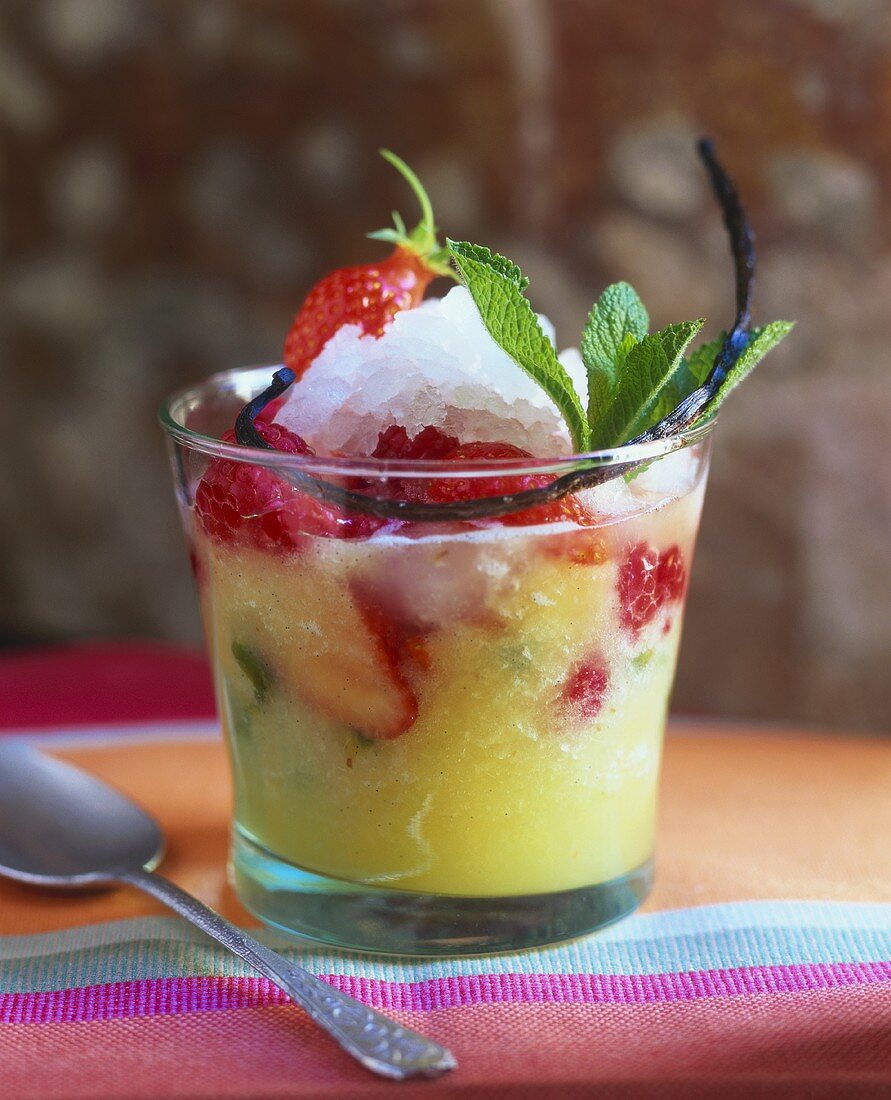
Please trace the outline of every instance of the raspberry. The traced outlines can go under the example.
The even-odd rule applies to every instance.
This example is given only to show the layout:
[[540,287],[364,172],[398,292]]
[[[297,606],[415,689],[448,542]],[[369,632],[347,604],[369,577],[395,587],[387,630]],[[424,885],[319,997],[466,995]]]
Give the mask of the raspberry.
[[653,546],[641,541],[629,550],[620,568],[618,583],[618,591],[620,603],[620,617],[623,625],[635,635],[654,619],[664,605],[680,599],[683,595],[686,583],[686,572],[679,547],[675,544],[661,554]]
[[[428,425],[413,437],[409,435],[405,427],[400,425],[393,425],[379,433],[378,440],[370,457],[383,460],[404,460],[425,461],[438,460],[458,445],[457,437],[449,436],[436,427]],[[346,481],[347,488],[377,497],[413,501],[424,501],[427,479],[387,476],[375,479],[351,478]]]
[[563,702],[575,716],[589,720],[593,719],[600,713],[609,684],[609,675],[599,660],[590,660],[577,665],[563,685],[561,696]]
[[677,545],[673,545],[660,556],[657,578],[657,586],[664,595],[665,603],[680,599],[684,593],[686,585],[686,572],[680,550]]
[[[493,476],[480,478],[461,477],[431,481],[427,490],[427,500],[443,503],[460,500],[472,500],[513,494],[547,486],[555,479],[551,474],[493,474]],[[591,517],[578,501],[570,495],[553,502],[541,504],[502,516],[496,521],[508,526],[538,525],[570,520],[582,524],[591,523]],[[476,441],[458,446],[443,456],[445,461],[501,460],[514,462],[534,457],[528,452],[509,443]]]
[[[277,423],[266,420],[255,420],[255,426],[265,442],[275,449],[289,454],[314,455],[314,451],[300,436]],[[227,432],[224,437],[225,441],[235,442],[234,432]]]
[[[285,480],[270,469],[227,459],[215,459],[210,464],[196,491],[195,512],[204,530],[211,538],[224,542],[236,541],[262,548],[302,549],[307,535],[348,538],[364,537],[372,533],[381,523],[374,517],[343,513],[295,489]],[[254,424],[267,443],[283,453],[310,456],[314,453],[302,438],[280,425],[257,419]],[[235,442],[235,434],[229,430],[222,438],[224,442]]]
[[440,459],[459,446],[458,438],[448,435],[436,427],[427,425],[413,439],[402,426],[393,425],[380,433],[372,457],[380,459],[409,459],[419,461],[424,461]]

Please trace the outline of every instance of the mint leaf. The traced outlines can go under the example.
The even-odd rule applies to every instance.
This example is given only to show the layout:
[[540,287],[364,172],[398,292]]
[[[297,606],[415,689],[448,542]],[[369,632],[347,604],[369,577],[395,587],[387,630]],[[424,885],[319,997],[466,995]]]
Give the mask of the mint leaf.
[[604,414],[597,422],[591,424],[592,447],[605,448],[621,445],[656,421],[663,406],[670,399],[671,391],[664,393],[684,368],[683,353],[703,324],[702,319],[667,326],[657,333],[646,336],[632,347],[628,353]]
[[484,247],[465,242],[457,242],[447,239],[447,246],[464,284],[470,292],[491,337],[548,395],[560,411],[570,431],[575,449],[581,451],[587,450],[589,437],[588,425],[581,403],[570,377],[558,359],[554,348],[544,331],[523,292],[528,282],[514,263]]
[[701,345],[692,351],[686,362],[689,373],[694,383],[687,392],[691,391],[703,383],[713,367],[714,362],[722,347],[727,334],[723,331],[718,337]]
[[750,341],[738,360],[731,368],[716,394],[708,404],[696,422],[698,423],[715,412],[734,388],[747,377],[766,355],[784,339],[794,326],[794,322],[780,320],[772,322],[753,331]]
[[263,704],[274,684],[274,677],[270,668],[263,658],[251,647],[236,639],[231,644],[232,653],[239,666],[251,684],[254,691],[256,703]]
[[581,340],[581,354],[588,370],[596,369],[611,370],[616,362],[618,352],[627,336],[633,337],[633,343],[639,342],[647,333],[649,328],[649,318],[647,312],[635,290],[628,283],[620,282],[606,287],[589,314]]
[[588,375],[588,425],[598,424],[605,416],[615,391],[621,369],[630,351],[648,332],[649,320],[647,312],[635,290],[628,283],[620,282],[606,287],[590,312],[582,336],[580,350]]
[[461,254],[469,261],[484,265],[513,282],[521,292],[529,286],[529,279],[523,275],[518,266],[507,258],[491,251],[487,247],[466,242],[454,242],[447,239],[447,247],[451,254],[457,258],[456,249],[460,249]]

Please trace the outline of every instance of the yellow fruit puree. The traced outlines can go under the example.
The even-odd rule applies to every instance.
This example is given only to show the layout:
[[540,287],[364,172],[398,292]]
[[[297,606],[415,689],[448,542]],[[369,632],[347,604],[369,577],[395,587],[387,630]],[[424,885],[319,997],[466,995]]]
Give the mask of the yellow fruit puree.
[[635,546],[679,559],[688,578],[701,501],[701,486],[653,509],[605,519],[600,526],[499,527],[414,538],[387,536],[362,540],[310,539],[304,551],[288,555],[214,542],[196,533],[203,574],[202,599],[235,781],[237,827],[268,852],[305,870],[368,885],[454,895],[522,895],[585,887],[619,877],[644,863],[652,853],[662,735],[681,629],[683,594],[667,601],[643,624],[629,623],[622,573]]

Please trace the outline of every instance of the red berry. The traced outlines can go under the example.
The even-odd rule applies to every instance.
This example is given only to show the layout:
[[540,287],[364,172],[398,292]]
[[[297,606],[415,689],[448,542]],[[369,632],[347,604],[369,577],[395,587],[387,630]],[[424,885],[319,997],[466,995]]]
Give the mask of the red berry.
[[601,710],[609,684],[609,675],[600,660],[590,660],[577,665],[564,683],[561,694],[562,701],[575,716],[589,720],[594,719]]
[[664,595],[664,601],[669,602],[679,599],[683,596],[686,585],[686,572],[679,547],[675,544],[660,555],[659,565],[657,577],[657,587]]
[[[255,422],[255,427],[266,443],[275,449],[286,453],[312,456],[315,452],[300,436],[279,424],[266,419],[257,418]],[[224,442],[237,442],[234,431],[227,431],[222,438]]]
[[417,307],[429,283],[436,275],[451,274],[444,251],[438,245],[431,206],[425,191],[414,173],[397,157],[384,151],[384,157],[397,168],[413,189],[421,205],[422,215],[419,225],[409,233],[400,219],[395,215],[396,228],[373,234],[377,238],[393,242],[395,246],[389,257],[379,262],[340,268],[330,273],[313,286],[296,316],[285,341],[284,361],[299,380],[330,338],[345,324],[357,324],[364,334],[379,338],[398,311]]
[[351,266],[335,270],[318,282],[310,291],[294,320],[284,345],[284,363],[293,370],[298,381],[331,337],[345,324],[358,324],[365,335],[380,337],[397,312],[418,306],[434,274],[420,256],[398,244],[389,257],[380,263]]
[[425,427],[414,437],[410,437],[403,426],[393,425],[380,433],[372,457],[380,459],[405,459],[424,461],[440,459],[459,446],[459,440],[455,437],[447,434],[437,427],[429,425]]
[[[455,477],[432,480],[428,488],[428,498],[432,501],[443,503],[478,499],[515,493],[547,483],[553,479],[547,476],[543,478],[518,475],[502,475],[494,473],[487,477]],[[514,462],[532,457],[528,452],[509,443],[476,441],[456,446],[441,457],[446,461],[455,462],[493,461]]]
[[680,548],[674,545],[661,554],[653,546],[641,541],[629,550],[620,568],[618,583],[618,591],[620,603],[620,617],[623,625],[635,634],[652,621],[665,604],[680,599],[685,589],[686,575]]
[[[403,426],[393,425],[380,433],[371,457],[384,460],[404,460],[425,461],[438,460],[458,445],[457,437],[447,435],[437,427],[426,426],[412,438]],[[423,501],[428,480],[424,478],[407,478],[388,476],[373,484],[367,480],[353,482],[352,487],[361,492],[370,492],[374,495],[412,501]]]
[[[431,481],[427,490],[427,499],[441,503],[462,500],[470,500],[509,495],[546,486],[555,479],[551,474],[495,474],[485,477],[458,477]],[[540,504],[502,516],[498,521],[507,526],[547,524],[569,520],[582,524],[591,523],[591,516],[574,497],[567,495],[553,502]],[[528,452],[509,443],[477,441],[460,445],[443,455],[444,461],[459,461],[500,460],[513,463],[534,457]]]
[[[382,523],[374,517],[358,514],[346,514],[299,491],[271,469],[222,458],[211,462],[196,491],[195,512],[204,530],[211,538],[225,542],[238,541],[261,548],[301,549],[307,535],[348,538],[363,537],[372,533]],[[277,450],[290,454],[311,456],[314,452],[300,436],[279,425],[257,419],[254,424],[264,440]],[[234,432],[228,432],[222,437],[224,442],[235,442]]]

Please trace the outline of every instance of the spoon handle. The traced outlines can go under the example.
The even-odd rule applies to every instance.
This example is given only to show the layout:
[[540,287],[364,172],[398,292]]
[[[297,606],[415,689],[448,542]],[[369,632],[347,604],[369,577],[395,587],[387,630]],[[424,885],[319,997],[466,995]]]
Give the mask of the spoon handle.
[[165,904],[247,962],[285,992],[348,1052],[371,1071],[390,1078],[435,1077],[456,1067],[456,1060],[448,1050],[415,1032],[400,1026],[279,955],[227,921],[207,906],[160,875],[143,870],[126,870],[115,876],[121,881],[140,888]]

